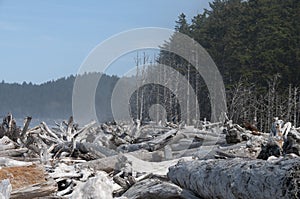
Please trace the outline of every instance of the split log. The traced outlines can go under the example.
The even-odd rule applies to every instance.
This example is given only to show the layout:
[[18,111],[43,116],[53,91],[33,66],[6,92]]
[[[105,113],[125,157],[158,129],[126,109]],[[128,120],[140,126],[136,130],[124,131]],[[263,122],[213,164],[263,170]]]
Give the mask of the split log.
[[248,160],[237,158],[233,159],[227,160],[192,161],[190,162],[180,162],[169,169],[168,178],[174,183],[182,187],[190,190],[204,198],[216,198],[220,199],[235,198],[243,198],[247,199],[254,198],[260,199],[267,198],[299,198],[300,196],[299,186],[300,176],[300,158],[286,159],[281,160],[275,163],[261,160]]

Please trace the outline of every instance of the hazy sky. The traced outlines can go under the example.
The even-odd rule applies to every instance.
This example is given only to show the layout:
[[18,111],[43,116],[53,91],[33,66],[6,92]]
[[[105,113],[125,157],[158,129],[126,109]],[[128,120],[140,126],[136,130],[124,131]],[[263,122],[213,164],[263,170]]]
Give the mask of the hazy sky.
[[[5,79],[5,82],[17,82],[30,81],[34,83],[40,83],[72,74],[76,74],[80,65],[88,54],[95,46],[109,37],[120,32],[135,28],[148,27],[160,27],[173,29],[178,16],[182,12],[186,14],[189,20],[198,13],[202,13],[203,8],[208,8],[208,3],[210,0],[109,0],[80,0],[0,0],[0,81]],[[118,68],[111,71],[111,73],[118,74]]]

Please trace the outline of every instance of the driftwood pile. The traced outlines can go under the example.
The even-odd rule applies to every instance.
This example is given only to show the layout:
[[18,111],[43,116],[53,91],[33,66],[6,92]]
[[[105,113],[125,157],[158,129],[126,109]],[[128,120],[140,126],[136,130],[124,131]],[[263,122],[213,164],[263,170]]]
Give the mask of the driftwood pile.
[[98,198],[103,199],[110,198],[129,199],[148,198],[247,198],[299,198],[300,164],[299,152],[300,134],[297,129],[291,129],[287,135],[282,149],[269,134],[261,132],[249,124],[242,127],[229,121],[216,123],[202,122],[197,127],[173,124],[167,123],[163,126],[151,124],[141,126],[138,121],[130,125],[111,123],[98,124],[92,122],[80,128],[74,121],[72,117],[67,121],[62,122],[51,128],[44,123],[29,129],[31,118],[26,117],[22,128],[18,127],[13,117],[9,113],[0,126],[0,192],[0,198]]

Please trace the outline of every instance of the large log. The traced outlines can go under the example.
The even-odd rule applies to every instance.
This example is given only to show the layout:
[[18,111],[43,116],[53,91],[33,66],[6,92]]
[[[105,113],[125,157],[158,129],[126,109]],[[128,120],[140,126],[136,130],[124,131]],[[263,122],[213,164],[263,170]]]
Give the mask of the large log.
[[[80,169],[89,168],[96,170],[100,170],[104,171],[109,172],[119,169],[115,166],[119,164],[121,158],[123,157],[130,163],[133,171],[143,173],[150,173],[158,175],[166,175],[169,167],[176,164],[180,159],[176,159],[167,161],[159,162],[150,162],[141,160],[137,158],[130,154],[122,154],[114,156],[113,156],[96,160],[89,161],[78,165]],[[180,158],[186,160],[190,160],[193,158],[189,157],[183,157],[185,158]]]
[[133,185],[130,189],[125,192],[122,196],[132,199],[150,199],[157,198],[172,199],[176,198],[177,199],[200,199],[194,195],[194,194],[175,185],[171,183],[159,180],[160,179],[146,179]]
[[56,190],[57,192],[56,182],[52,180],[49,179],[49,180],[43,183],[38,184],[30,185],[27,187],[15,190],[11,192],[11,198],[14,199],[22,198],[23,199],[42,198],[49,196],[55,192]]
[[171,142],[174,137],[177,133],[177,129],[173,129],[161,135],[160,135],[149,141],[140,143],[132,144],[124,144],[119,146],[117,150],[121,152],[131,152],[136,151],[141,149],[145,149],[149,151],[155,151],[161,149],[169,143]]
[[269,198],[281,198],[300,198],[299,184],[300,178],[300,158],[285,159],[275,162],[270,162],[262,160],[248,160],[237,158],[233,159],[227,160],[212,160],[202,161],[180,162],[176,165],[169,168],[168,178],[173,182],[181,187],[191,190],[203,198],[212,198],[225,199],[238,198],[249,199],[254,198],[258,199]]

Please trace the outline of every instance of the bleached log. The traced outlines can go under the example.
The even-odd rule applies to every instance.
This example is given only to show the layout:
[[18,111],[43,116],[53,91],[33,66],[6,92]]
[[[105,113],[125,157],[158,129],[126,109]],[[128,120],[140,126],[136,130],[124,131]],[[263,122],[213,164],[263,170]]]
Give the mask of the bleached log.
[[128,144],[122,145],[118,147],[118,151],[125,152],[131,152],[136,151],[141,149],[145,149],[149,151],[153,151],[161,149],[165,146],[170,142],[171,142],[172,138],[176,135],[177,131],[178,130],[174,129],[172,130],[149,141],[135,144]]
[[162,181],[158,179],[147,179],[137,183],[125,192],[122,196],[125,197],[132,199],[153,198],[167,198],[194,199],[200,199],[197,197],[192,193],[186,190],[184,190],[176,185],[168,182]]
[[82,143],[90,153],[95,154],[101,158],[110,156],[117,155],[117,151],[116,153],[115,151],[105,147],[101,146],[100,146],[96,144],[85,142]]
[[83,127],[81,129],[74,133],[73,137],[76,138],[76,141],[81,141],[86,135],[91,127],[93,127],[96,123],[96,121],[93,121]]
[[[123,154],[124,157],[131,163],[133,171],[143,173],[150,173],[158,175],[166,175],[167,172],[169,167],[176,164],[179,160],[192,160],[192,157],[185,157],[183,158],[166,161],[160,162],[149,162],[141,160],[129,154]],[[112,156],[110,157],[104,158],[97,160],[90,161],[79,165],[77,165],[81,168],[90,168],[96,170],[100,170],[108,172],[114,171],[116,167],[115,167],[118,162],[120,157],[116,156]]]
[[61,178],[77,178],[81,177],[81,176],[80,172],[76,171],[75,167],[74,165],[70,165],[70,166],[63,163],[60,163],[56,165],[54,171],[48,174],[54,179]]
[[8,167],[23,166],[29,166],[33,164],[31,162],[27,162],[19,161],[4,157],[0,157],[0,166],[3,167]]
[[45,122],[41,122],[41,128],[49,134],[49,135],[57,140],[57,142],[62,142],[62,140],[54,133],[52,131],[47,125]]
[[112,184],[108,178],[107,179],[107,174],[100,172],[96,176],[91,178],[86,182],[78,186],[76,186],[72,194],[72,198],[76,199],[80,198],[85,199],[91,198],[112,199]]
[[242,198],[247,199],[253,198],[262,199],[271,197],[275,199],[278,198],[282,199],[287,198],[296,198],[300,196],[299,188],[300,174],[300,158],[286,159],[273,163],[262,160],[248,160],[237,158],[233,159],[225,160],[213,160],[201,161],[197,160],[188,162],[181,162],[174,166],[170,167],[168,177],[170,180],[181,187],[188,189],[192,191],[201,197],[206,198],[216,198],[220,199],[235,198]]
[[169,131],[168,132],[163,134],[163,135],[157,137],[150,141],[149,142],[151,146],[151,151],[154,151],[162,148],[168,144],[177,133],[178,132],[177,129],[173,129]]
[[202,125],[202,128],[207,129],[218,127],[222,125],[224,123],[220,122],[216,122],[214,123],[210,123]]
[[75,171],[73,172],[65,173],[61,173],[55,172],[55,173],[50,175],[51,177],[55,179],[58,178],[77,178],[81,177],[81,174]]
[[20,156],[29,151],[28,150],[27,148],[20,148],[18,149],[12,149],[8,150],[0,151],[0,157],[13,157]]
[[26,199],[30,199],[39,197],[43,197],[48,196],[57,191],[57,187],[56,182],[50,179],[49,178],[46,182],[38,184],[31,185],[27,187],[19,189],[13,190],[11,193],[11,199],[20,199],[18,198]]
[[131,155],[141,160],[151,162],[159,162],[163,161],[165,157],[164,156],[164,152],[162,151],[158,151],[150,152],[146,150],[145,150],[141,149],[143,150],[133,151],[135,152],[125,153]]
[[6,136],[3,136],[0,140],[0,151],[2,151],[10,149],[13,149],[18,145]]
[[66,135],[67,141],[71,141],[73,137],[72,132],[73,134],[73,117],[71,116],[68,121],[67,126]]
[[177,159],[183,157],[191,157],[199,159],[209,159],[214,158],[216,148],[218,147],[216,146],[202,146],[198,148],[187,149],[179,151],[173,151],[173,153],[172,154],[174,159]]
[[1,181],[0,182],[0,198],[3,199],[9,199],[11,194],[12,187],[10,183],[10,180],[9,179],[5,179]]
[[25,119],[23,128],[20,136],[21,138],[22,139],[23,139],[27,131],[30,124],[32,118],[30,117],[26,117]]

